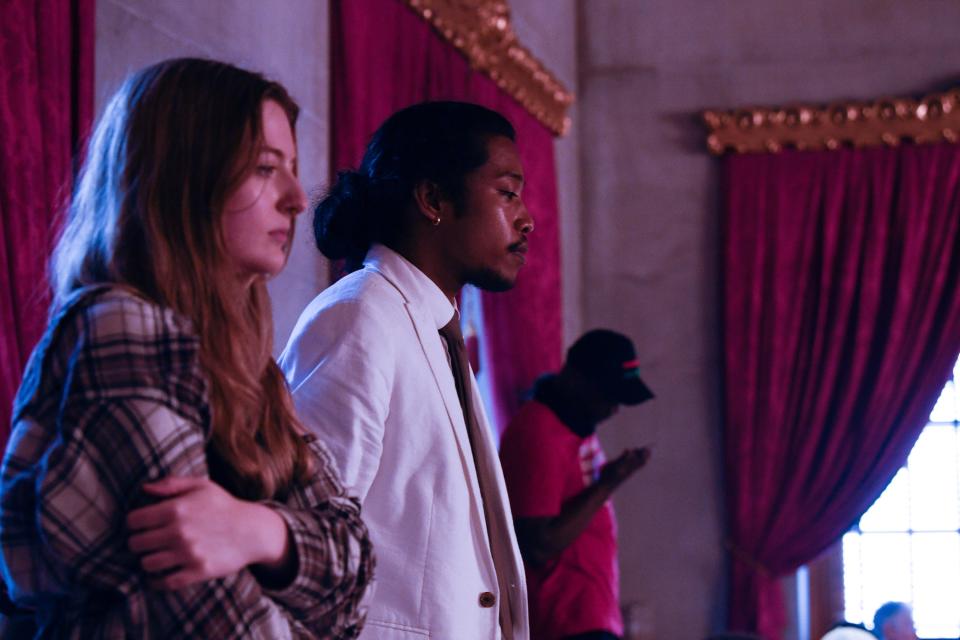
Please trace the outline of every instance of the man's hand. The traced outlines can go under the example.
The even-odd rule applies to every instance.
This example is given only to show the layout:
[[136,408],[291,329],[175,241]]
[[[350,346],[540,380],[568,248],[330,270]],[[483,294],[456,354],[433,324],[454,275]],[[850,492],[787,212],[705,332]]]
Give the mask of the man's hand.
[[564,503],[560,513],[553,517],[539,517],[517,518],[515,522],[517,537],[524,559],[532,565],[543,565],[571,544],[586,528],[597,511],[601,509],[616,488],[646,463],[650,455],[649,447],[626,449],[620,456],[601,467],[598,480]]
[[597,483],[605,487],[611,492],[617,488],[629,477],[646,464],[650,456],[650,450],[646,447],[625,449],[618,457],[606,463],[601,469]]

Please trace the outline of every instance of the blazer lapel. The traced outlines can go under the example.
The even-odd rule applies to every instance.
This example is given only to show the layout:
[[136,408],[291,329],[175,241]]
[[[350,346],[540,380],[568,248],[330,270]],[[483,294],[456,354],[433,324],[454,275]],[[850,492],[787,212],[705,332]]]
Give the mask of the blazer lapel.
[[[403,297],[406,309],[430,368],[432,376],[440,393],[458,448],[462,470],[470,490],[473,521],[480,534],[478,538],[485,547],[488,557],[492,557],[482,499],[471,447],[462,409],[447,354],[434,319],[426,309],[421,308],[405,289],[403,278],[387,260],[375,265],[364,265],[379,272]],[[491,584],[496,584],[495,570],[491,561],[486,568],[493,574],[487,577]]]
[[468,481],[473,497],[474,515],[483,531],[482,540],[488,541],[485,518],[481,503],[481,495],[468,434],[448,357],[433,319],[407,303],[406,307],[431,370],[434,379],[443,401],[458,447],[464,474]]
[[[492,557],[482,500],[470,443],[459,399],[447,355],[432,318],[407,303],[406,308],[428,361],[435,381],[440,392],[457,442],[464,474],[468,480],[473,497],[472,508],[474,519],[482,534],[480,538],[488,554]],[[518,588],[511,594],[511,607],[514,613],[514,630],[516,637],[526,637],[528,633],[528,610],[525,573],[513,529],[509,527],[510,541],[513,552],[513,574]],[[499,495],[490,498],[500,500],[508,520],[512,517],[504,481],[497,464],[490,460],[481,460],[479,464],[494,465]],[[475,377],[471,373],[471,379],[474,405],[484,425],[488,424]],[[492,434],[486,432],[486,437],[490,451],[496,456],[496,447]],[[494,572],[488,579],[494,584],[498,583]],[[490,564],[487,569],[495,571]]]

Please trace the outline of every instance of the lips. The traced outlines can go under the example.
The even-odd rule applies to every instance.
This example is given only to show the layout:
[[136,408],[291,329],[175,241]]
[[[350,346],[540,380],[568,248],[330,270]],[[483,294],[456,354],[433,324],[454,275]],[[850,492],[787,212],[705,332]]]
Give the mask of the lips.
[[520,259],[522,265],[526,263],[526,256],[528,249],[528,243],[524,240],[512,244],[508,247],[508,251]]
[[289,239],[290,233],[290,229],[277,229],[269,232],[269,236],[273,239],[280,243],[285,243]]

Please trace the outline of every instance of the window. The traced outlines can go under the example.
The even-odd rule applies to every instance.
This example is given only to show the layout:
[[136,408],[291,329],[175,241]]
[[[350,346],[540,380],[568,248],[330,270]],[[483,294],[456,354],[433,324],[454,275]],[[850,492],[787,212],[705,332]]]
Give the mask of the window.
[[847,620],[872,625],[872,615],[880,605],[892,599],[912,604],[918,635],[922,638],[960,638],[960,461],[960,392],[955,381],[960,379],[959,359],[953,376],[944,389],[905,465],[854,528],[844,536],[842,544],[845,615]]

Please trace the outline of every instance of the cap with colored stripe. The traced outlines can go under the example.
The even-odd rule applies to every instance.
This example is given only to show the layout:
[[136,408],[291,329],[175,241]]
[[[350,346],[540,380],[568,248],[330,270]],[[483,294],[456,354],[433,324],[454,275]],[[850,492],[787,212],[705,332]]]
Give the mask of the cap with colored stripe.
[[626,336],[608,329],[595,329],[584,334],[568,350],[566,364],[580,372],[596,383],[609,399],[624,405],[636,405],[651,399],[655,396],[640,377],[639,364],[633,342]]

